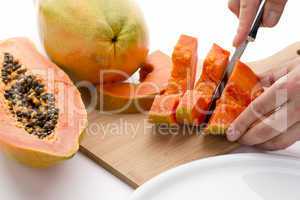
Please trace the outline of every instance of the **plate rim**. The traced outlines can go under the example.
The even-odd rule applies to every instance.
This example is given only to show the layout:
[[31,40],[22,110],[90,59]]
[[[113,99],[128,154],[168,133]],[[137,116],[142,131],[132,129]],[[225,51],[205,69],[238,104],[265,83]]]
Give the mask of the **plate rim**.
[[246,160],[244,159],[250,160],[248,159],[273,160],[271,161],[277,160],[281,160],[287,162],[298,162],[300,165],[300,161],[298,158],[288,155],[281,155],[269,153],[239,153],[235,154],[231,154],[215,156],[213,157],[209,157],[197,160],[184,164],[178,166],[174,168],[168,170],[160,174],[149,180],[134,191],[132,195],[130,196],[129,200],[140,200],[136,198],[146,192],[158,183],[159,184],[160,183],[169,177],[176,173],[181,173],[189,169],[191,170],[198,167],[205,165],[206,165],[206,167],[209,165],[214,165],[215,163],[222,162],[226,161],[227,162],[231,160],[235,160],[239,159],[241,162],[241,159]]

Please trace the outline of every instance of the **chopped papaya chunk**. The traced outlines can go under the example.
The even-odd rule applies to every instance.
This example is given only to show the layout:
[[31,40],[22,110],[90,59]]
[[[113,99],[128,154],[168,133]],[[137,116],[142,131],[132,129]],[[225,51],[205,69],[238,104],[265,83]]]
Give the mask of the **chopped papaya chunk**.
[[160,95],[156,96],[156,97],[150,111],[149,116],[149,122],[159,124],[175,124],[177,123],[175,113],[178,103],[179,103],[180,95],[176,94],[172,94],[174,95]]
[[212,82],[199,82],[198,81],[197,86],[198,87],[193,90],[188,90],[182,98],[177,108],[176,115],[177,121],[182,124],[187,124],[198,125],[203,122],[207,113],[207,111],[212,101],[212,97],[216,88],[216,84]]
[[193,37],[182,35],[179,40],[174,50],[172,57],[172,63],[173,61],[171,76],[168,82],[168,85],[165,92],[161,95],[156,96],[151,109],[149,113],[149,121],[153,123],[162,124],[171,124],[176,123],[176,109],[178,105],[180,98],[186,91],[193,88],[194,86],[196,70],[197,70],[198,55],[197,51],[198,45],[197,39]]
[[223,92],[221,97],[213,114],[205,131],[205,133],[215,135],[225,135],[227,130],[230,125],[247,107],[253,100],[263,92],[263,89],[257,76],[247,65],[239,61],[238,61],[235,66],[233,71],[229,79],[228,83]]
[[206,127],[205,132],[206,134],[217,135],[222,135],[226,134],[226,132],[231,123],[235,120],[246,107],[241,106],[237,104],[231,103],[233,104],[225,104],[219,103],[216,108],[207,128]]
[[229,58],[230,53],[219,46],[214,44],[211,49],[206,58],[204,62],[202,73],[201,77],[196,84],[194,89],[187,92],[183,97],[180,102],[176,112],[178,122],[182,123],[187,124],[199,125],[204,120],[212,100],[213,95],[218,85],[221,81],[224,73],[228,64]]
[[169,84],[165,94],[182,94],[186,92],[186,90],[194,88],[195,77],[197,68],[198,57],[197,50],[198,46],[197,39],[186,35],[182,35],[179,40],[176,46],[172,55],[173,66],[172,71],[171,77],[169,80]]
[[210,81],[214,82],[218,84],[221,80],[226,69],[229,61],[230,52],[221,48],[221,47],[216,44],[213,44],[213,46],[207,56],[204,62],[202,74],[200,80],[203,81]]

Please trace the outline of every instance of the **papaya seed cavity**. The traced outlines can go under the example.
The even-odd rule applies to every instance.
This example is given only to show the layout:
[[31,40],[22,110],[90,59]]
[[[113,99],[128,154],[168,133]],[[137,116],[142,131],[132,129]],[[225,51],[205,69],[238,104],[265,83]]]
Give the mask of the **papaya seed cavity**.
[[29,134],[34,135],[41,139],[45,138],[53,133],[58,120],[59,113],[59,109],[55,107],[55,98],[53,94],[47,92],[44,84],[35,76],[29,73],[26,68],[15,59],[13,55],[9,53],[4,53],[4,57],[2,65],[1,74],[2,81],[5,85],[4,99],[6,99],[8,107],[11,113],[16,119],[19,123]]

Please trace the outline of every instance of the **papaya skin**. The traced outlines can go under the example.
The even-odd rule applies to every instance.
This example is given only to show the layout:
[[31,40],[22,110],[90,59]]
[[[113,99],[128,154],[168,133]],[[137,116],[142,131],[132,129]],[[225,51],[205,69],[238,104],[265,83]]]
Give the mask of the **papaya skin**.
[[172,68],[171,77],[169,78],[168,85],[166,91],[162,94],[156,96],[149,113],[149,122],[157,124],[173,124],[177,122],[176,117],[176,110],[179,103],[180,99],[185,93],[186,91],[191,89],[194,87],[195,77],[197,69],[198,55],[198,42],[196,38],[185,35],[181,35],[180,38],[175,47],[172,56]]
[[214,92],[221,81],[224,72],[228,64],[230,53],[214,43],[206,58],[203,65],[202,73],[194,89],[187,91],[181,100],[176,111],[176,116],[177,120],[180,124],[199,125],[202,123],[205,118],[206,112],[209,108]]
[[13,144],[9,144],[1,142],[0,141],[1,149],[9,157],[16,160],[21,163],[30,167],[35,168],[46,168],[50,166],[55,165],[65,160],[72,158],[78,150],[79,148],[79,143],[71,150],[69,154],[65,155],[56,155],[50,154],[46,152],[37,151],[33,149],[31,149],[19,147]]
[[[3,53],[7,52],[13,55],[22,65],[26,67],[28,73],[35,75],[44,83],[47,92],[51,93],[55,96],[56,104],[60,111],[58,121],[54,131],[48,138],[41,139],[33,135],[28,134],[23,127],[17,126],[16,120],[8,109],[4,96],[5,85],[0,81],[0,147],[6,154],[29,166],[42,168],[50,166],[72,157],[79,150],[79,143],[87,123],[87,114],[79,92],[67,75],[59,68],[44,57],[35,49],[34,44],[25,38],[12,38],[4,41],[0,41],[0,63],[3,63]],[[49,74],[53,74],[50,78]]]
[[41,0],[39,4],[39,18],[40,34],[46,51],[51,59],[79,80],[86,80],[96,84],[101,83],[119,82],[125,80],[135,72],[145,60],[148,53],[148,31],[141,11],[133,0],[81,0],[77,1],[69,0]]
[[155,51],[147,57],[147,59],[140,70],[140,83],[119,83],[100,85],[98,86],[98,90],[100,94],[100,105],[97,107],[102,111],[118,114],[128,114],[143,113],[149,111],[156,95],[164,92],[166,88],[168,81],[166,77],[170,77],[171,69],[171,61],[170,57],[160,51]]
[[245,64],[239,61],[238,61],[235,66],[233,71],[223,92],[221,97],[218,102],[216,109],[211,117],[207,127],[204,131],[207,135],[226,135],[227,129],[236,118],[246,109],[249,104],[263,92],[263,88],[257,75]]

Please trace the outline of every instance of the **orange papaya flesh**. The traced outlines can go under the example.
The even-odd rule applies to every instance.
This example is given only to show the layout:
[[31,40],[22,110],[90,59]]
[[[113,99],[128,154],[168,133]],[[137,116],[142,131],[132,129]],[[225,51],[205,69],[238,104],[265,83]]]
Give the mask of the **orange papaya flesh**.
[[80,138],[87,124],[87,114],[79,92],[67,75],[54,64],[45,58],[37,51],[32,43],[27,38],[13,38],[4,41],[0,41],[0,67],[1,71],[0,84],[0,146],[2,150],[19,161],[30,166],[37,167],[46,167],[71,157],[78,151]]
[[191,89],[194,87],[196,71],[197,69],[198,55],[197,53],[198,43],[196,38],[184,35],[181,36],[173,52],[172,57],[173,66],[170,79],[165,93],[166,95],[171,94],[182,94],[186,92],[186,90]]
[[151,109],[149,113],[149,122],[157,124],[167,124],[171,125],[177,123],[175,113],[180,99],[180,95],[178,94],[173,94],[169,95],[157,95],[152,105]]
[[168,82],[168,85],[165,92],[163,94],[156,96],[149,113],[149,121],[153,123],[160,124],[172,124],[176,123],[176,109],[179,103],[180,99],[184,94],[188,90],[192,89],[194,86],[196,70],[197,70],[198,55],[197,51],[198,45],[197,39],[193,37],[182,35],[179,40],[176,46],[172,55],[172,63],[173,61],[171,76]]
[[152,104],[154,100],[155,95],[163,93],[166,89],[168,82],[168,77],[170,77],[171,71],[171,60],[169,56],[160,51],[156,51],[149,55],[146,60],[139,72],[140,76],[140,83],[131,83],[125,82],[109,84],[101,85],[97,88],[100,94],[102,99],[101,104],[97,106],[103,111],[114,112],[118,114],[125,113],[137,113],[150,110]]
[[198,82],[197,85],[197,89],[192,90],[188,90],[185,94],[181,99],[176,111],[176,118],[178,122],[182,124],[199,125],[204,119],[210,104],[211,104],[212,98],[213,95],[216,88],[216,84],[211,82]]
[[237,104],[231,103],[233,104],[225,104],[219,103],[214,111],[214,113],[212,117],[209,122],[209,124],[205,130],[206,135],[207,134],[220,135],[225,135],[227,130],[230,125],[239,115],[246,107],[241,106]]
[[219,135],[224,135],[230,125],[249,104],[257,97],[263,92],[263,88],[257,75],[245,64],[239,61],[238,61],[235,66],[233,71],[224,90],[215,110],[211,118],[205,131],[206,134]]
[[200,79],[202,81],[211,81],[218,84],[221,80],[229,61],[230,52],[222,48],[216,44],[213,44],[213,46],[207,56],[204,62],[203,67],[202,73]]
[[220,99],[221,103],[228,103],[228,104],[232,102],[236,104],[247,107],[251,102],[252,101],[263,92],[263,89],[259,79],[257,75],[245,64],[239,61],[238,61],[229,79],[225,89]]
[[164,53],[160,51],[155,51],[147,57],[146,62],[145,62],[140,70],[140,82],[145,83],[154,83],[155,87],[159,88],[161,93],[166,89],[167,85],[168,78],[170,77],[172,65],[172,62],[169,56]]
[[181,100],[177,109],[176,113],[178,122],[188,124],[198,125],[203,122],[203,121],[211,103],[214,92],[221,80],[228,64],[230,53],[219,46],[214,44],[211,49],[206,58],[204,62],[202,73],[200,78],[192,91],[188,91]]

